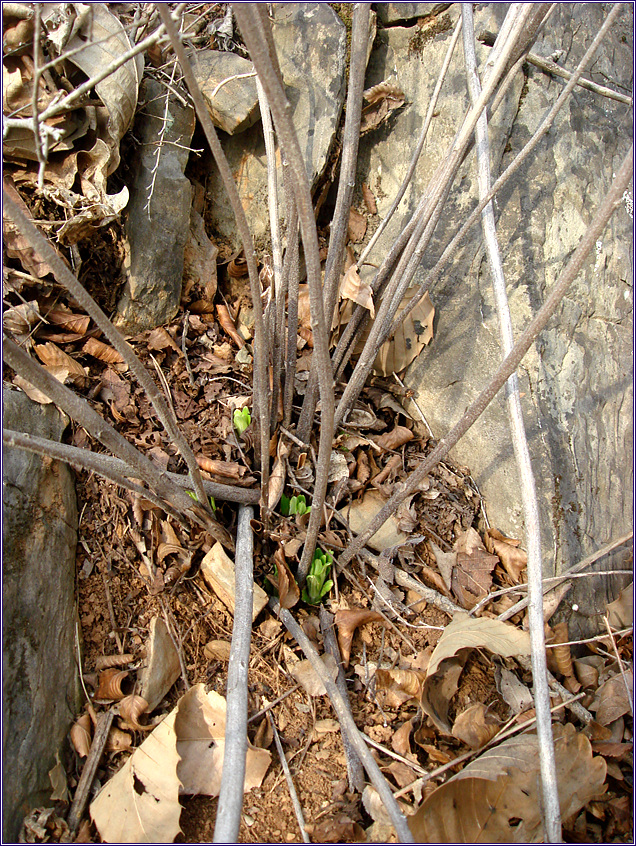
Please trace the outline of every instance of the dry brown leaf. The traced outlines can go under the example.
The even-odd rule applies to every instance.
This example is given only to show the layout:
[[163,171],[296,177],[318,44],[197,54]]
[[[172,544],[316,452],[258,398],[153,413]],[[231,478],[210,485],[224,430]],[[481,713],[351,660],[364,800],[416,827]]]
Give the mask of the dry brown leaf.
[[128,366],[119,352],[109,345],[94,338],[88,338],[82,348],[84,352],[111,366],[117,371],[122,373],[128,371]]
[[290,449],[289,445],[280,437],[276,452],[277,456],[269,478],[268,491],[268,508],[273,511],[280,501],[285,486],[286,476],[287,459]]
[[526,552],[518,548],[521,541],[505,537],[496,529],[491,528],[485,531],[485,541],[488,551],[498,556],[507,573],[508,573],[515,584],[520,584],[523,580],[521,576],[523,571],[527,566],[527,556]]
[[563,675],[568,681],[567,688],[573,693],[577,693],[581,686],[579,682],[575,678],[569,641],[568,625],[566,621],[562,621],[552,626],[553,636],[549,642],[552,644],[563,644],[549,649],[548,654],[555,662],[557,671]]
[[452,574],[457,562],[457,552],[454,550],[450,552],[443,552],[434,542],[429,539],[428,543],[434,554],[437,566],[443,579],[445,586],[449,589],[451,588]]
[[305,827],[307,832],[312,838],[312,842],[319,843],[354,843],[365,842],[367,838],[364,831],[360,825],[352,820],[346,813],[342,812],[333,816],[329,815],[321,819],[315,825],[309,824]]
[[135,843],[172,842],[180,830],[179,780],[177,774],[178,755],[174,727],[176,707],[152,732],[127,760],[122,767],[104,786],[90,805],[90,814],[104,842]]
[[370,214],[377,214],[377,205],[375,200],[375,196],[366,183],[362,183],[362,194],[365,205]]
[[80,363],[74,359],[58,347],[52,341],[48,343],[34,346],[34,350],[42,363],[47,369],[52,368],[64,368],[68,372],[68,376],[75,386],[81,388],[85,386],[87,382],[87,375]]
[[497,563],[498,557],[487,552],[478,534],[473,528],[469,528],[456,539],[454,547],[457,554],[456,565],[452,574],[451,587],[459,603],[467,609],[471,608],[488,593],[492,583],[492,571]]
[[87,332],[90,322],[90,317],[86,315],[78,315],[61,308],[47,310],[46,315],[48,322],[62,327],[72,335],[82,336]]
[[[99,683],[94,697],[99,700],[112,701],[117,701],[121,700],[128,695],[132,687],[130,675],[127,671],[118,670],[117,668],[109,668],[100,672],[99,677]],[[129,681],[129,684],[124,684]]]
[[153,729],[153,725],[145,725],[139,722],[138,718],[148,710],[148,703],[143,697],[136,694],[132,694],[121,699],[118,706],[119,714],[123,721],[125,726],[136,731],[148,731]]
[[[226,700],[213,690],[206,694],[204,684],[196,684],[179,701],[174,722],[177,741],[176,750],[181,758],[176,768],[176,773],[181,783],[180,794],[217,796],[219,792],[225,748],[226,716]],[[271,761],[271,754],[265,749],[256,749],[248,740],[244,786],[245,792],[260,786]]]
[[376,684],[376,690],[388,693],[387,707],[399,707],[406,702],[420,697],[425,676],[425,673],[413,670],[393,669],[378,669],[375,674]]
[[532,694],[526,685],[523,684],[513,672],[504,667],[495,667],[495,678],[498,691],[506,703],[511,709],[514,714],[518,714],[533,706],[534,699]]
[[366,217],[354,208],[351,208],[349,213],[348,230],[348,237],[351,242],[358,243],[363,239],[367,228],[367,221]]
[[347,668],[349,664],[352,640],[357,627],[372,622],[384,622],[382,615],[377,612],[370,609],[359,608],[361,609],[339,609],[334,616],[334,622],[338,631],[338,639],[344,667]]
[[501,724],[497,717],[482,703],[478,703],[469,707],[457,715],[452,730],[452,735],[468,745],[471,749],[479,749],[494,737],[501,728]]
[[159,326],[149,332],[147,339],[147,345],[149,350],[161,351],[170,348],[181,354],[181,349],[169,333],[163,326]]
[[11,333],[19,343],[24,342],[38,324],[42,322],[42,318],[37,301],[33,300],[5,310],[2,317],[4,330]]
[[[274,554],[274,559],[277,569],[275,586],[278,592],[279,602],[282,608],[288,609],[296,605],[300,598],[300,589],[289,567],[286,562],[284,548],[279,544],[278,548]],[[269,579],[274,584],[273,579]]]
[[530,638],[528,633],[502,621],[485,618],[473,618],[463,613],[456,613],[452,621],[445,629],[430,659],[420,705],[440,731],[451,734],[451,727],[448,717],[448,705],[457,688],[459,677],[471,648],[484,647],[494,653],[507,657],[530,654]]
[[[51,404],[52,400],[47,395],[18,374],[15,374],[12,380],[12,384],[19,388],[33,401],[43,405]],[[57,379],[63,383],[66,377],[66,369],[63,372],[59,374],[62,378],[61,379],[54,373]]]
[[[541,809],[538,742],[535,734],[523,734],[512,738],[486,752],[426,798],[416,813],[407,820],[416,842],[449,843],[496,842],[530,843],[543,841]],[[606,768],[603,758],[593,756],[589,740],[582,734],[577,734],[572,724],[554,726],[556,771],[562,819],[572,818],[590,799],[603,793]]]
[[364,106],[362,110],[360,133],[362,135],[377,127],[386,120],[390,112],[401,107],[404,103],[405,97],[401,89],[394,84],[384,81],[363,92],[363,96],[368,105]]
[[[597,694],[599,702],[596,712],[596,720],[600,725],[607,726],[624,715],[630,713],[631,707],[624,680],[620,673],[607,681],[598,689]],[[627,669],[626,674],[630,690],[633,690],[633,677],[631,671]]]
[[[24,271],[37,278],[43,278],[52,272],[49,265],[42,261],[16,226],[3,209],[3,237],[8,258],[18,259],[22,265]],[[32,214],[17,191],[11,178],[3,173],[3,190],[19,207],[29,220],[32,220]],[[57,250],[55,243],[51,243],[52,248]]]
[[[389,376],[393,373],[399,373],[415,360],[422,350],[433,338],[433,325],[435,314],[435,309],[427,292],[422,300],[407,317],[396,331],[393,337],[384,343],[374,361],[373,369],[374,375]],[[412,299],[412,295],[407,292],[397,311],[396,318],[400,316]],[[360,353],[368,335],[368,326],[356,348],[356,354]]]
[[340,286],[340,294],[341,298],[350,300],[360,305],[369,310],[372,319],[375,317],[375,309],[373,299],[373,293],[369,282],[363,283],[359,275],[357,264],[353,264],[345,273]]
[[123,654],[98,656],[95,661],[95,668],[98,670],[104,670],[108,668],[125,666],[134,660],[134,655],[130,653]]
[[610,603],[606,606],[608,621],[611,627],[615,629],[621,629],[629,627],[633,625],[633,581],[622,590],[617,599]]
[[230,657],[231,644],[229,641],[217,640],[212,640],[205,644],[204,649],[204,655],[209,660],[220,660],[227,663]]
[[[235,598],[235,570],[234,563],[225,552],[221,544],[217,541],[210,551],[206,554],[201,563],[201,572],[206,582],[226,606],[232,615],[234,614]],[[267,603],[268,599],[267,594],[259,585],[255,584],[253,600],[252,620],[254,620]]]
[[[311,697],[324,696],[328,693],[323,682],[308,659],[304,659],[295,663],[290,671],[292,676],[305,690]],[[325,667],[326,674],[335,682],[338,674],[338,666],[333,656],[329,653],[326,653],[320,657]]]
[[202,455],[197,455],[196,458],[199,467],[209,473],[237,481],[239,481],[246,472],[246,468],[237,462],[226,461],[215,459]]
[[217,316],[222,329],[230,336],[237,346],[241,349],[245,346],[245,341],[240,334],[239,334],[226,306],[222,304],[217,304],[216,307]]
[[109,733],[106,745],[106,751],[113,753],[117,753],[132,750],[132,736],[127,732],[121,730],[116,727],[112,727]]
[[86,713],[79,717],[70,729],[70,739],[72,744],[80,758],[88,756],[91,746],[91,734],[92,722],[89,714]]
[[413,431],[404,426],[396,425],[393,430],[383,434],[374,438],[375,444],[383,449],[392,450],[396,450],[401,446],[410,441],[415,437]]

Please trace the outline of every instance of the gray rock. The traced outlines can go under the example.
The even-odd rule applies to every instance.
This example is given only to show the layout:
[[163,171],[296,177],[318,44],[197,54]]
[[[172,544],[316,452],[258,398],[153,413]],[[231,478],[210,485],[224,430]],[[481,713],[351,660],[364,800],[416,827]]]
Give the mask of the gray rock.
[[140,160],[131,193],[126,224],[127,256],[125,261],[126,285],[118,305],[115,324],[132,335],[167,322],[173,318],[179,308],[183,271],[184,249],[189,230],[192,187],[184,173],[195,123],[194,110],[189,106],[185,107],[170,94],[168,114],[163,134],[167,89],[153,80],[146,80],[142,94],[146,102],[135,128],[135,134],[141,141]]
[[209,50],[196,51],[193,67],[196,78],[209,110],[213,123],[225,132],[231,135],[238,134],[253,125],[261,117],[255,78],[246,75],[255,73],[251,62],[233,53]]
[[[632,202],[630,194],[614,217],[559,311],[527,355],[519,371],[525,419],[538,490],[545,575],[561,571],[632,527]],[[515,335],[519,335],[545,299],[583,233],[629,146],[632,126],[628,107],[578,88],[530,162],[497,201],[499,243],[502,250]],[[417,390],[419,401],[436,436],[443,437],[484,387],[502,358],[490,276],[484,256],[480,230],[476,230],[431,294],[437,313],[434,339],[409,369],[405,381]],[[400,182],[450,34],[439,33],[422,47],[421,64],[408,51],[412,30],[394,27],[380,32],[367,86],[393,74],[411,103],[386,125],[364,139],[359,176],[375,191],[380,215],[384,214]],[[524,538],[522,506],[503,392],[456,447],[453,458],[471,468],[485,498],[491,523],[511,536]],[[522,100],[517,86],[490,125],[491,159],[495,175],[520,150],[565,85],[530,67]],[[410,211],[454,133],[467,104],[460,46],[438,106],[438,115],[416,176],[416,189],[402,202]],[[567,44],[566,66],[573,69],[608,13],[603,5],[567,4],[558,6],[545,33],[532,50],[546,57]],[[631,12],[626,9],[619,25],[610,32],[594,62],[593,80],[631,91]],[[474,202],[477,188],[472,154],[462,169],[419,278],[429,269]],[[567,599],[579,607],[570,620],[570,635],[575,636],[594,630],[594,618],[616,591],[610,580],[578,580]],[[498,31],[505,10],[494,4],[477,12],[475,31]],[[381,258],[396,232],[394,228],[376,251]],[[453,6],[446,14],[452,23],[457,13]]]
[[380,23],[384,25],[413,20],[416,18],[423,18],[436,15],[446,10],[452,4],[448,3],[376,3],[372,5],[376,12]]
[[[280,3],[272,5],[273,16],[272,29],[284,83],[301,149],[306,162],[310,182],[313,186],[324,170],[341,114],[345,92],[346,33],[344,25],[329,5],[318,3]],[[235,177],[253,237],[257,241],[267,238],[269,230],[267,203],[267,169],[262,127],[260,123],[236,137],[222,137],[221,142]],[[208,193],[214,200],[209,219],[217,232],[235,247],[239,246],[234,217],[225,197],[225,191],[217,169],[213,165],[207,187]],[[282,178],[279,178],[279,195],[282,199]]]
[[[74,585],[77,532],[77,508],[72,474],[67,465],[39,457],[18,449],[5,449],[3,461],[3,842],[17,841],[22,818],[36,805],[50,805],[51,784],[47,773],[55,764],[55,755],[62,747],[79,703],[79,681],[76,667]],[[67,424],[66,418],[52,405],[37,405],[22,392],[3,390],[4,425],[9,428],[59,440]]]

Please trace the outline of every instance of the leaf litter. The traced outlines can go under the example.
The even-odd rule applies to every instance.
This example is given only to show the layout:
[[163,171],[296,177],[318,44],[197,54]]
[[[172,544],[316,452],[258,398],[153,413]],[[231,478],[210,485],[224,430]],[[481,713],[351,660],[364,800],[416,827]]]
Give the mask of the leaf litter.
[[[375,753],[421,842],[456,840],[535,842],[540,834],[536,738],[530,731],[497,742],[498,732],[510,718],[521,724],[532,719],[531,678],[518,659],[530,651],[521,612],[505,623],[495,619],[508,597],[485,605],[478,616],[447,612],[385,574],[393,567],[469,611],[492,591],[523,583],[526,558],[520,543],[483,524],[480,498],[467,470],[443,462],[370,545],[373,563],[384,566],[379,602],[360,563],[328,598],[348,676],[348,690],[355,723],[376,746]],[[118,713],[97,776],[98,792],[89,809],[102,839],[124,842],[202,841],[212,839],[225,733],[225,691],[233,618],[233,562],[204,530],[182,526],[146,500],[120,491],[81,471],[77,488],[82,510],[77,558],[79,615],[83,644],[83,680],[91,699],[71,733],[76,752],[66,773],[69,791],[76,790],[98,712],[115,702]],[[270,704],[300,797],[311,839],[325,843],[395,838],[374,788],[350,792],[342,737],[324,689],[266,605],[268,592],[277,592],[322,652],[324,639],[312,608],[302,604],[293,573],[307,526],[300,515],[282,516],[279,496],[298,493],[313,480],[312,453],[281,436],[271,447],[278,458],[268,501],[273,513],[267,533],[256,534],[255,569],[257,588],[250,661],[248,769],[240,839],[245,842],[282,842],[301,839],[279,765],[266,748],[272,741],[262,709]],[[220,244],[206,283],[185,280],[182,309],[172,322],[129,339],[141,360],[164,373],[175,413],[207,479],[255,488],[253,442],[233,437],[233,411],[251,405],[249,345],[249,296],[243,259]],[[117,428],[165,470],[184,473],[180,457],[160,429],[148,400],[88,318],[47,279],[49,271],[8,221],[3,221],[8,269],[4,327],[27,343],[59,380],[72,383]],[[632,707],[609,641],[570,653],[566,629],[554,627],[552,670],[569,691],[579,686],[583,704],[596,718],[585,726],[563,708],[555,713],[557,766],[566,837],[628,839]],[[377,357],[373,375],[335,442],[330,497],[338,516],[329,516],[319,540],[324,550],[341,550],[435,445],[426,428],[410,415],[407,393],[392,379],[431,341],[435,308],[427,296]],[[67,149],[63,165],[45,170],[47,196],[35,196],[35,168],[21,159],[23,138],[8,138],[13,175],[5,174],[5,187],[31,217],[62,222],[57,250],[66,262],[72,244],[86,263],[85,285],[111,311],[115,290],[105,290],[100,278],[121,279],[121,231],[114,217],[125,195],[106,193],[105,174],[119,155],[119,117],[84,159]],[[357,303],[374,313],[373,295],[350,247],[363,241],[377,209],[372,193],[364,186],[364,214],[353,208],[349,220],[349,260],[341,285],[340,331]],[[403,91],[386,81],[366,92],[362,132],[372,132],[405,104]],[[313,341],[306,285],[299,293],[299,373],[310,370]],[[27,108],[28,62],[17,52],[7,73],[7,95]],[[137,64],[130,62],[98,93],[112,118],[122,90],[132,87]],[[614,629],[633,625],[631,588],[606,609]],[[64,835],[64,820],[32,819],[29,830],[57,840]],[[104,40],[127,38],[112,12],[100,11],[99,28]],[[236,508],[216,501],[218,518],[232,530]],[[73,425],[68,440],[77,447],[92,445],[87,433]],[[616,646],[625,663],[632,660],[631,639],[622,637]],[[98,41],[85,60],[100,63]],[[271,258],[262,251],[259,264],[266,271]],[[4,38],[20,38],[16,22]],[[71,116],[83,138],[81,113]],[[154,667],[170,668],[159,679]],[[18,265],[31,281],[16,275]]]

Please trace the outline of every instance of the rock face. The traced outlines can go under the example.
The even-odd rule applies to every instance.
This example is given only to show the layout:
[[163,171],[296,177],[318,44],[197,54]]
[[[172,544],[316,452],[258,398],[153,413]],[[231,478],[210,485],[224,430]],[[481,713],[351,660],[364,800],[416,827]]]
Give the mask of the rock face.
[[[47,773],[55,764],[55,754],[62,746],[79,702],[79,683],[76,664],[74,595],[75,549],[77,534],[77,509],[72,474],[67,465],[47,460],[18,449],[5,449],[3,460],[3,842],[16,842],[23,817],[34,806],[48,803],[52,787]],[[66,425],[62,414],[52,405],[37,405],[21,392],[4,390],[4,425],[9,428],[59,440]]]
[[[301,149],[307,165],[309,179],[312,186],[326,166],[328,152],[332,144],[344,102],[345,92],[346,33],[344,25],[328,5],[319,3],[273,3],[272,30],[284,83]],[[220,139],[234,175],[254,240],[258,241],[266,237],[269,231],[266,157],[261,122],[239,135]],[[225,191],[216,166],[212,167],[207,189],[214,201],[210,210],[209,221],[218,233],[238,248],[239,242],[232,212],[225,198]],[[282,199],[282,178],[279,178],[279,195]]]
[[[519,371],[523,406],[541,510],[544,573],[559,572],[632,527],[632,198],[626,195],[624,206],[617,211],[558,312],[527,355]],[[632,130],[630,107],[577,88],[547,137],[497,201],[498,233],[516,337],[542,304],[586,228],[629,147]],[[437,311],[435,339],[408,371],[406,381],[415,391],[435,435],[441,438],[482,390],[502,358],[491,281],[478,227],[430,294]],[[379,33],[366,81],[367,87],[392,74],[411,103],[388,124],[363,139],[359,181],[366,181],[375,192],[381,217],[394,195],[410,155],[458,11],[455,6],[437,16],[437,30],[415,42],[413,28],[394,26]],[[471,468],[484,496],[491,522],[509,535],[524,538],[521,500],[503,392],[456,447],[454,458]],[[526,142],[566,84],[528,66],[490,123],[491,162],[496,176]],[[458,47],[417,172],[415,192],[411,188],[395,216],[404,221],[403,207],[412,210],[467,105],[462,50]],[[597,4],[560,4],[532,51],[546,57],[567,44],[566,67],[573,70],[602,24],[608,10]],[[632,83],[632,12],[627,7],[600,47],[590,78],[629,94]],[[477,196],[473,154],[466,160],[420,274],[430,268]],[[589,631],[606,598],[616,592],[609,579],[579,580],[567,599],[580,607],[569,622],[571,636]],[[476,13],[475,31],[498,31],[505,10],[496,3]],[[392,232],[375,253],[382,258]],[[477,57],[483,62],[487,47]]]
[[213,123],[225,132],[231,135],[240,133],[251,126],[260,116],[260,112],[253,65],[251,62],[233,53],[209,50],[197,51],[193,58],[193,67],[197,81],[208,107]]
[[127,282],[117,310],[116,324],[131,335],[167,322],[176,314],[180,303],[184,250],[189,231],[192,188],[184,173],[195,124],[194,108],[182,104],[170,95],[167,114],[166,105],[167,88],[152,80],[146,80],[142,94],[146,103],[134,129],[141,142],[140,161],[129,201],[126,231],[128,253],[125,264]]

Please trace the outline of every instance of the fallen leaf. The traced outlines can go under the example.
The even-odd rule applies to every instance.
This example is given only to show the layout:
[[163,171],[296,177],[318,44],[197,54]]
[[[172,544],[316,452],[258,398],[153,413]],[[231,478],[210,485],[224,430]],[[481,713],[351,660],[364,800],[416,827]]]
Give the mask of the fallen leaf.
[[424,673],[412,670],[396,669],[378,669],[375,674],[376,690],[385,692],[389,695],[386,703],[388,707],[399,707],[406,702],[420,697],[425,676]]
[[[606,681],[596,692],[599,702],[596,712],[596,720],[600,725],[607,726],[622,716],[631,712],[631,706],[624,680],[620,673]],[[630,670],[626,670],[626,675],[629,688],[633,691],[633,677]]]
[[179,780],[177,776],[177,764],[179,760],[174,729],[176,707],[152,732],[127,760],[122,767],[103,787],[90,805],[90,814],[103,841],[114,843],[171,843],[180,831]]
[[147,346],[149,350],[160,351],[170,348],[176,352],[181,353],[181,349],[180,348],[169,333],[163,326],[159,326],[149,332],[147,339]]
[[282,608],[288,609],[297,604],[300,598],[300,589],[289,567],[286,562],[285,553],[283,547],[279,545],[274,555],[274,559],[276,566],[276,587],[278,592],[279,602]]
[[471,749],[479,749],[494,737],[501,728],[501,724],[497,717],[482,703],[478,703],[469,707],[456,716],[452,730],[452,735],[468,745]]
[[87,353],[101,361],[107,363],[119,372],[127,372],[128,366],[119,352],[109,345],[102,342],[94,338],[88,338],[83,347],[83,352]]
[[[305,690],[311,697],[324,696],[328,693],[323,682],[308,659],[303,659],[294,664],[291,670],[291,675]],[[338,667],[334,658],[329,652],[319,657],[325,667],[326,674],[335,682],[338,674]]]
[[[52,272],[48,264],[39,258],[38,254],[32,248],[15,223],[5,212],[3,207],[3,238],[8,257],[19,260],[25,272],[37,278],[43,278]],[[30,221],[34,218],[16,188],[11,178],[3,173],[3,189]],[[50,245],[59,253],[55,241]]]
[[122,719],[125,726],[135,731],[148,731],[153,729],[153,725],[145,725],[139,722],[139,717],[148,710],[148,702],[141,696],[136,694],[132,694],[121,699],[118,706],[119,714]]
[[277,456],[269,478],[268,491],[268,508],[274,511],[280,500],[285,486],[286,476],[286,460],[290,450],[289,445],[280,437],[277,448]]
[[360,134],[362,135],[377,127],[386,120],[390,112],[401,107],[404,103],[405,97],[403,92],[395,85],[386,80],[364,91],[363,95],[367,105],[363,107],[360,128]]
[[547,650],[548,656],[552,658],[556,665],[557,672],[564,676],[568,683],[566,685],[571,693],[577,693],[581,686],[577,679],[575,678],[570,647],[568,643],[569,639],[568,626],[567,621],[561,621],[552,627],[553,635],[549,641],[551,648]]
[[[433,338],[433,325],[435,314],[435,309],[427,292],[422,300],[399,326],[392,338],[384,343],[374,361],[373,369],[374,375],[389,376],[393,373],[399,373],[415,360],[422,350]],[[396,320],[409,304],[412,298],[408,290],[396,313]],[[362,334],[360,344],[355,347],[358,355],[369,331]]]
[[106,751],[113,753],[117,753],[131,750],[132,746],[132,736],[127,732],[121,730],[116,727],[111,727],[106,744]]
[[205,657],[209,660],[220,660],[227,663],[229,661],[231,645],[229,641],[217,640],[207,642],[203,649]]
[[349,213],[348,230],[348,236],[349,240],[355,243],[360,242],[364,237],[367,227],[367,222],[366,217],[354,208],[351,208]]
[[[116,668],[109,668],[100,672],[98,688],[95,693],[95,698],[99,700],[111,701],[118,701],[123,699],[132,689],[130,675],[127,671],[123,671]],[[127,680],[129,683],[124,690],[123,686]]]
[[518,584],[522,582],[521,574],[527,566],[527,556],[526,552],[518,548],[520,541],[518,540],[507,538],[496,529],[491,528],[485,531],[485,539],[486,547],[489,552],[497,555],[500,559],[503,566],[515,584]]
[[610,603],[606,606],[608,621],[611,627],[615,629],[621,629],[629,627],[633,625],[633,581],[622,590],[617,599]]
[[89,714],[87,713],[79,717],[70,729],[70,739],[72,744],[80,758],[87,756],[90,750],[91,744],[91,734],[92,722]]
[[352,640],[357,627],[372,622],[384,622],[382,615],[377,612],[370,609],[359,608],[361,609],[339,609],[334,616],[334,622],[338,631],[338,640],[344,667],[347,668],[349,664]]
[[374,195],[366,183],[362,183],[362,194],[365,205],[370,214],[377,214],[377,206]]
[[[353,533],[358,534],[363,531],[377,513],[384,506],[385,501],[381,494],[373,490],[367,490],[361,500],[354,500],[350,505],[339,510],[339,514],[347,521]],[[379,552],[391,547],[397,546],[405,542],[409,536],[398,530],[396,516],[391,516],[367,542],[367,546]]]
[[448,719],[448,705],[457,688],[460,675],[471,648],[484,647],[494,653],[507,657],[530,654],[530,637],[528,633],[502,621],[485,618],[473,618],[466,614],[457,612],[450,624],[446,627],[431,656],[421,698],[421,706],[439,730],[451,734],[451,726]]
[[437,566],[447,588],[451,589],[451,583],[453,570],[457,562],[457,551],[443,552],[430,538],[428,542],[435,556]]
[[69,795],[66,770],[59,757],[59,752],[56,751],[55,756],[56,763],[52,769],[48,771],[49,780],[53,789],[50,796],[50,801],[55,802],[60,801],[68,803],[69,799]]
[[452,574],[451,587],[459,603],[467,609],[487,595],[492,583],[492,572],[497,562],[497,557],[487,552],[478,534],[473,528],[469,528],[456,539],[454,546],[457,554],[456,565]]
[[313,825],[309,824],[306,828],[307,833],[311,834],[312,842],[319,843],[342,843],[355,842],[353,843],[365,842],[367,838],[364,831],[360,825],[352,820],[346,813],[339,813],[332,816],[330,815],[320,820],[317,824]]
[[23,343],[31,333],[34,328],[38,326],[43,320],[37,301],[33,300],[7,309],[2,316],[3,327],[5,331],[10,332],[18,343]]
[[155,616],[150,621],[149,632],[145,647],[146,657],[139,681],[138,692],[148,703],[147,708],[150,713],[161,703],[181,674],[181,666],[178,651],[165,622],[161,617]]
[[230,316],[227,306],[220,304],[216,305],[217,316],[222,329],[228,334],[241,350],[245,345],[245,341],[237,330],[233,320]]
[[[197,684],[182,696],[175,711],[174,728],[176,735],[176,750],[181,759],[176,766],[176,774],[181,783],[180,794],[217,796],[219,792],[225,751],[226,717],[226,699],[214,691],[206,693],[204,684]],[[265,749],[257,749],[248,740],[244,786],[244,792],[260,786],[271,761],[271,754]]]
[[[426,798],[414,815],[407,820],[416,843],[469,843],[478,842],[501,843],[521,843],[542,842],[544,836],[542,827],[538,743],[536,734],[523,734],[512,738],[486,752]],[[571,724],[553,726],[555,757],[562,819],[571,818],[591,799],[605,792],[606,765],[602,758],[593,756],[590,741]]]
[[374,438],[375,444],[383,449],[391,450],[395,450],[404,444],[412,440],[415,436],[413,431],[404,426],[396,425],[393,430],[384,434]]
[[360,305],[369,310],[371,318],[375,318],[375,309],[373,299],[373,293],[369,283],[363,283],[359,275],[357,265],[353,264],[346,272],[341,283],[340,290],[340,294],[341,298],[350,300]]
[[[206,582],[226,606],[232,615],[234,615],[235,597],[235,570],[234,563],[225,552],[222,545],[217,541],[210,551],[206,554],[201,563],[201,572]],[[258,584],[254,584],[252,619],[253,622],[268,602],[267,594]]]
[[506,668],[495,666],[495,679],[497,690],[514,714],[518,714],[532,707],[534,703],[533,695],[526,685],[523,684],[513,672]]

